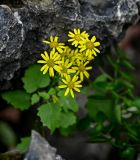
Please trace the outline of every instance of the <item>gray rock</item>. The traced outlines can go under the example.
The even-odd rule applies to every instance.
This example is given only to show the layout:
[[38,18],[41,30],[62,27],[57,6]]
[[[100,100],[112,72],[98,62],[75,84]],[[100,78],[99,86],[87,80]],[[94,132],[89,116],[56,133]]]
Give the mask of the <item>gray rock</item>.
[[35,131],[32,131],[31,141],[28,152],[27,153],[24,159],[25,160],[64,160],[60,157],[62,156],[56,155],[56,150],[53,146],[52,148],[49,143],[42,137],[41,136],[40,134]]
[[91,35],[96,35],[98,39],[102,42],[102,49],[106,47],[111,41],[120,39],[124,32],[124,25],[129,24],[133,24],[137,20],[138,14],[138,8],[140,0],[135,1],[133,0],[103,0],[105,1],[97,0],[24,0],[24,5],[19,8],[10,8],[5,5],[0,5],[0,58],[0,88],[3,89],[7,88],[11,85],[5,86],[3,85],[8,83],[4,80],[11,80],[14,76],[15,73],[21,72],[22,69],[32,63],[35,63],[40,54],[43,50],[48,48],[43,44],[42,45],[42,40],[47,39],[51,35],[55,35],[60,36],[60,41],[67,42],[67,35],[66,37],[68,31],[78,27],[89,32]]

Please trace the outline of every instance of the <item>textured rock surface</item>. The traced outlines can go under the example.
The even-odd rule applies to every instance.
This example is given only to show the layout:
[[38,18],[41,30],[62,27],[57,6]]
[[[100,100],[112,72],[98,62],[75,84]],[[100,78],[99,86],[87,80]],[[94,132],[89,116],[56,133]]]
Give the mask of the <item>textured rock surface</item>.
[[43,138],[40,135],[40,134],[34,131],[32,131],[31,141],[28,152],[27,153],[24,159],[25,160],[64,160],[58,155],[56,155],[56,149],[50,146],[48,142]]
[[108,43],[114,39],[118,40],[124,32],[124,25],[129,24],[135,23],[137,19],[138,15],[138,4],[140,0],[103,0],[63,0],[27,0],[29,1],[24,1],[24,5],[22,7],[14,8],[3,5],[0,6],[0,71],[0,88],[5,89],[4,84],[8,83],[4,80],[11,80],[14,76],[14,74],[21,71],[21,68],[28,66],[30,64],[35,62],[39,55],[42,50],[46,48],[41,42],[43,39],[47,39],[51,35],[56,35],[60,36],[61,41],[66,41],[66,35],[67,31],[72,29],[76,27],[79,27],[87,31],[92,34],[96,35],[102,42],[103,49]]

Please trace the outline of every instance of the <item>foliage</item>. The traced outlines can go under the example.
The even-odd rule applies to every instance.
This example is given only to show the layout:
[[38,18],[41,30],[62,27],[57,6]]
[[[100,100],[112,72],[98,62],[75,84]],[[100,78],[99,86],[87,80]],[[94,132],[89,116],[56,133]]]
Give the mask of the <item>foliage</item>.
[[19,90],[9,91],[2,94],[3,99],[4,99],[9,103],[16,108],[21,110],[22,111],[27,109],[31,107],[31,106],[38,105],[37,114],[39,116],[41,121],[43,124],[43,126],[47,126],[51,131],[52,134],[54,132],[56,128],[66,128],[76,123],[76,118],[75,114],[78,110],[78,104],[77,104],[75,99],[74,99],[70,96],[65,97],[63,91],[59,91],[56,87],[56,85],[57,81],[51,83],[51,81],[48,75],[44,75],[39,71],[40,65],[36,64],[35,65],[31,65],[25,72],[23,79],[22,77],[23,82],[24,86],[23,84],[24,89],[23,90]]
[[13,130],[7,123],[0,121],[0,142],[4,145],[8,147],[14,147],[16,143],[17,139],[16,140],[16,135]]
[[[23,90],[9,91],[2,94],[3,99],[4,99],[13,106],[18,109],[23,110],[33,107],[37,110],[37,115],[40,119],[43,125],[42,131],[44,127],[48,127],[52,135],[56,129],[64,136],[68,136],[77,132],[84,132],[88,133],[90,142],[95,143],[106,142],[110,144],[118,149],[120,153],[119,154],[122,159],[128,159],[133,160],[136,154],[139,150],[140,145],[140,123],[139,119],[140,113],[140,98],[134,95],[134,89],[135,79],[132,73],[134,71],[134,67],[130,62],[125,53],[124,53],[119,49],[115,49],[110,52],[96,58],[96,62],[98,66],[98,75],[93,79],[92,77],[85,82],[83,82],[83,87],[81,91],[87,99],[86,106],[85,104],[86,114],[84,117],[80,118],[76,114],[79,109],[77,101],[69,95],[65,96],[67,94],[58,88],[61,82],[60,75],[52,76],[54,74],[52,72],[51,75],[46,71],[44,76],[39,70],[41,66],[37,64],[33,65],[26,69],[24,76],[22,78],[23,86]],[[27,144],[29,139],[23,139],[21,144],[17,147],[22,151],[27,148]],[[63,45],[57,46],[60,48],[55,48],[55,50],[63,50]],[[73,45],[79,45],[73,39]],[[63,81],[69,81],[67,75],[67,79],[63,78]],[[82,42],[80,45],[82,50]],[[49,41],[44,41],[49,44]]]
[[19,110],[24,110],[29,108],[30,106],[30,95],[23,90],[18,90],[14,91],[10,91],[2,94],[3,99],[5,99],[5,100],[16,108],[21,109]]
[[21,138],[21,142],[16,146],[16,149],[22,153],[25,153],[28,149],[30,143],[30,139],[32,138],[29,137],[23,137],[25,138]]
[[82,31],[78,28],[79,29],[74,29],[74,32],[69,31],[68,36],[69,37],[68,42],[72,43],[70,44],[72,45],[65,45],[64,43],[60,43],[58,42],[59,38],[55,36],[56,37],[50,36],[50,41],[44,40],[43,42],[49,45],[49,52],[45,51],[44,50],[44,54],[41,54],[42,60],[38,60],[38,63],[44,64],[43,65],[40,70],[44,73],[43,74],[49,73],[50,77],[55,77],[57,74],[61,81],[59,87],[63,89],[66,88],[64,96],[65,95],[66,96],[70,93],[73,98],[74,98],[74,91],[79,92],[80,92],[80,88],[82,87],[81,83],[85,80],[85,78],[89,79],[90,75],[88,71],[92,69],[92,66],[89,66],[89,63],[98,55],[96,54],[101,52],[98,48],[100,46],[100,42],[96,42],[96,37],[94,36],[93,35],[90,39],[90,35],[85,31],[81,32]]

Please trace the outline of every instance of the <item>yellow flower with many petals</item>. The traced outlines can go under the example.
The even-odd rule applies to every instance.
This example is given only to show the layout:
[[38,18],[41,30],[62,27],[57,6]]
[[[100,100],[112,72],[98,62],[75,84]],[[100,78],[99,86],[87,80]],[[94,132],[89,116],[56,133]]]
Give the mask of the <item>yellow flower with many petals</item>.
[[67,46],[66,45],[62,53],[60,53],[61,57],[64,58],[62,57],[67,58],[69,54],[71,51],[71,49]]
[[65,92],[65,96],[67,96],[69,93],[69,91],[71,95],[74,99],[74,94],[73,90],[78,91],[76,92],[80,92],[80,89],[78,88],[82,87],[81,83],[82,82],[78,80],[78,76],[75,75],[72,79],[70,75],[69,75],[64,78],[66,79],[62,79],[62,80],[64,84],[59,86],[59,88],[67,88]]
[[83,81],[84,80],[84,76],[87,78],[89,78],[89,73],[87,71],[92,69],[92,66],[86,66],[89,62],[90,61],[85,62],[85,63],[81,61],[82,62],[77,62],[77,66],[73,67],[73,69],[77,71],[76,75],[80,75],[80,80]]
[[80,50],[80,52],[86,51],[86,56],[91,57],[93,56],[91,55],[97,56],[96,52],[99,53],[100,53],[99,49],[95,48],[99,46],[100,46],[100,42],[94,42],[96,41],[96,37],[94,35],[91,39],[90,41],[89,38],[85,39],[82,40],[84,41],[81,41],[79,46]]
[[66,61],[63,57],[62,60],[62,61],[60,65],[61,69],[60,76],[61,74],[61,77],[69,75],[67,74],[75,73],[75,70],[71,69],[70,67],[72,66],[72,62],[69,62],[69,59],[66,59]]
[[87,34],[84,30],[81,34],[81,32],[79,28],[78,29],[74,29],[74,34],[73,32],[69,32],[68,36],[72,39],[67,40],[69,41],[67,42],[72,42],[72,45],[75,45],[76,48],[79,44],[81,40],[82,41],[84,39],[89,37],[88,32]]
[[41,56],[43,59],[44,60],[39,60],[36,62],[43,64],[44,64],[42,68],[41,67],[41,72],[42,70],[44,75],[45,74],[49,71],[49,75],[52,77],[54,77],[54,70],[60,73],[61,69],[59,65],[57,65],[61,63],[60,59],[60,55],[56,52],[53,50],[50,52],[50,56],[45,50],[43,55],[42,53]]
[[62,43],[58,43],[58,38],[59,37],[55,36],[56,37],[50,36],[50,41],[48,41],[44,40],[43,42],[47,44],[49,44],[50,48],[54,51],[56,50],[60,53],[62,53],[64,48],[66,47],[64,45],[66,44]]

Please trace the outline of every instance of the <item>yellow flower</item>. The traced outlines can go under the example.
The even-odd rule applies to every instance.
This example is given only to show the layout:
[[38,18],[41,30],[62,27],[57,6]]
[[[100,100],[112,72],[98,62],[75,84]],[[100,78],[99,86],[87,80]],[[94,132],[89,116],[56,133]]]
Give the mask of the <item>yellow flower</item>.
[[62,43],[58,43],[58,38],[59,37],[55,36],[56,37],[50,36],[50,41],[48,41],[44,40],[43,42],[47,44],[49,44],[50,48],[55,52],[56,49],[59,53],[62,53],[64,48],[66,47],[64,45],[66,44]]
[[62,80],[64,84],[59,86],[59,88],[67,88],[65,92],[65,96],[67,96],[69,93],[69,91],[71,95],[74,99],[74,94],[73,90],[78,91],[76,92],[80,92],[80,89],[78,88],[82,87],[81,82],[82,81],[78,81],[78,76],[75,75],[72,79],[70,75],[67,75],[64,80],[63,78]]
[[62,60],[62,61],[60,65],[61,69],[60,76],[61,74],[61,77],[69,75],[67,74],[75,73],[75,70],[69,68],[72,66],[72,62],[69,62],[69,59],[66,59],[66,61],[63,57]]
[[62,53],[60,53],[61,57],[64,58],[62,57],[66,58],[67,58],[67,57],[71,51],[71,49],[67,46],[66,45]]
[[87,31],[83,31],[82,34],[79,28],[78,29],[74,29],[74,34],[73,32],[69,32],[68,36],[72,39],[67,40],[69,41],[67,42],[72,42],[72,45],[76,45],[74,46],[77,47],[80,41],[84,41],[82,40],[89,37],[88,33],[85,32]]
[[88,38],[82,40],[84,41],[80,41],[80,46],[79,44],[80,52],[86,51],[86,56],[87,56],[91,57],[92,55],[97,56],[96,52],[99,53],[101,52],[95,47],[100,46],[100,42],[94,42],[96,41],[96,37],[94,36],[93,36],[90,41]]
[[84,74],[86,78],[89,78],[89,72],[88,74],[87,70],[91,70],[92,68],[92,66],[90,66],[86,67],[86,66],[89,62],[90,61],[85,62],[85,63],[81,61],[82,62],[78,61],[80,62],[77,62],[77,66],[72,68],[77,71],[77,74],[75,75],[80,75],[80,80],[83,81],[84,79]]
[[81,62],[79,61],[85,62],[86,61],[90,61],[94,59],[94,56],[89,56],[91,57],[87,56],[86,57],[86,52],[85,51],[83,52],[78,52],[75,56],[76,63],[77,62]]
[[50,52],[50,56],[45,50],[43,55],[42,53],[41,56],[43,59],[44,60],[40,60],[36,61],[39,63],[43,63],[44,64],[42,68],[41,67],[41,72],[42,70],[44,75],[45,74],[49,71],[49,75],[52,77],[54,77],[54,70],[55,70],[60,73],[61,68],[59,68],[61,67],[57,65],[61,63],[60,59],[60,55],[56,52],[53,50]]

